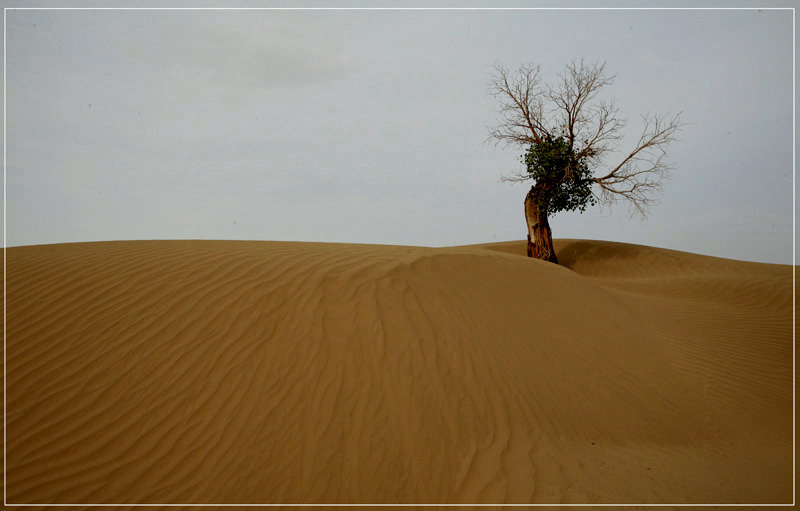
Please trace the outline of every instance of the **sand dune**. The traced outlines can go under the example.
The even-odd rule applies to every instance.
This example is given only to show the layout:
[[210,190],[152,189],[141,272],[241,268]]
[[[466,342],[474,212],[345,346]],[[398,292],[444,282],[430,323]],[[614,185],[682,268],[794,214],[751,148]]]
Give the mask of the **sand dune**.
[[523,241],[449,248],[245,241],[129,241],[15,247],[7,250],[7,492],[9,503],[782,503],[792,502],[793,341],[792,266],[740,262],[648,247],[599,241],[557,240],[561,266],[525,258]]

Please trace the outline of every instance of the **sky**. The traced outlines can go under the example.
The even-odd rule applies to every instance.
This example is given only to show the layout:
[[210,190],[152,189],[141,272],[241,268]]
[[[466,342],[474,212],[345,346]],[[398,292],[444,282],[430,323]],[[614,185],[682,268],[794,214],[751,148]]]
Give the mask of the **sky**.
[[[5,10],[5,241],[7,246],[126,239],[234,239],[393,244],[437,247],[525,239],[523,201],[529,185],[500,183],[501,176],[519,172],[522,149],[486,143],[489,128],[497,124],[498,101],[488,94],[490,65],[500,63],[511,70],[526,62],[540,63],[544,80],[551,83],[573,58],[602,63],[616,77],[599,98],[615,98],[622,117],[629,119],[617,158],[638,140],[643,113],[680,113],[686,125],[666,153],[676,167],[646,219],[630,218],[626,204],[551,216],[552,237],[620,241],[750,261],[793,264],[793,153],[794,43],[792,10],[726,10],[516,10],[39,10]],[[219,2],[176,6],[254,6]],[[126,4],[96,2],[91,5],[120,7]]]

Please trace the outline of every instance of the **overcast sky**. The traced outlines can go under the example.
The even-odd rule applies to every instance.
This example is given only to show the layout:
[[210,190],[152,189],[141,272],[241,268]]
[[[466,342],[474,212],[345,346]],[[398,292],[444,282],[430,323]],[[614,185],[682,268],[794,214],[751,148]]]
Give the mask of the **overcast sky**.
[[550,219],[554,237],[623,241],[743,260],[792,263],[793,193],[793,11],[792,10],[336,10],[6,10],[6,241],[8,246],[117,239],[252,239],[446,246],[526,238],[523,208],[526,186],[500,183],[500,176],[520,171],[520,150],[484,144],[488,127],[495,123],[497,103],[487,92],[489,65],[497,61],[512,69],[527,61],[539,62],[548,82],[573,58],[604,62],[616,81],[607,90],[629,122],[620,150],[630,149],[641,129],[640,113],[682,113],[687,125],[667,153],[677,167],[647,220],[629,219],[626,206],[561,213]]

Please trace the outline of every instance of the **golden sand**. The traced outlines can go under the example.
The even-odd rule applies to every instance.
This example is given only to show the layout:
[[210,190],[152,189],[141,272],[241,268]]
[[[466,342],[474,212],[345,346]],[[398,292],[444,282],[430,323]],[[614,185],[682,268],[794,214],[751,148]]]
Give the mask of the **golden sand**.
[[9,503],[781,503],[792,501],[793,355],[792,266],[741,262],[642,246],[598,241],[555,240],[561,266],[526,258],[524,241],[449,248],[251,241],[125,241],[16,247],[7,249],[7,494]]

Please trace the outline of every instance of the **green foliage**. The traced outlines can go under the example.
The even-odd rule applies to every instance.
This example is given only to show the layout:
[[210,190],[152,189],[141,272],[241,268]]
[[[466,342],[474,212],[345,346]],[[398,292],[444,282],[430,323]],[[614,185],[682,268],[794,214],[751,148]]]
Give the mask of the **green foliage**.
[[551,214],[563,211],[577,211],[584,212],[587,206],[596,204],[596,199],[591,191],[592,175],[584,158],[578,158],[566,137],[546,135],[541,143],[531,145],[521,159],[535,183],[531,192],[539,207]]

